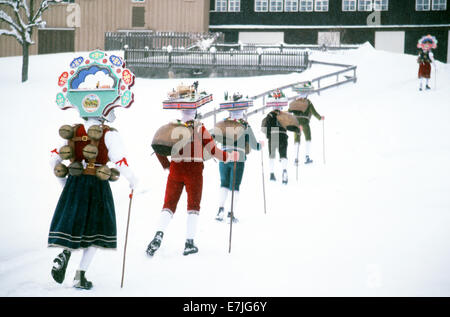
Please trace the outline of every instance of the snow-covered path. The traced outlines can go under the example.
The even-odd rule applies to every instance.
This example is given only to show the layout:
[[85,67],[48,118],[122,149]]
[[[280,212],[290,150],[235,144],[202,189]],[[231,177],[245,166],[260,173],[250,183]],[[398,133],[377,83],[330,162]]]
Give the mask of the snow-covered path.
[[[450,296],[450,279],[447,273],[450,262],[450,242],[448,231],[450,223],[450,147],[448,118],[450,114],[450,66],[439,62],[437,90],[418,92],[416,57],[377,51],[366,45],[358,50],[334,54],[314,53],[313,59],[358,65],[358,82],[327,91],[311,98],[320,114],[325,115],[326,165],[322,161],[322,123],[312,118],[313,152],[314,165],[299,168],[300,181],[295,181],[293,136],[289,138],[289,185],[268,182],[268,150],[263,151],[266,177],[267,214],[263,214],[261,156],[259,152],[252,152],[247,161],[236,214],[240,222],[233,226],[232,253],[228,253],[229,225],[215,222],[219,181],[218,164],[212,160],[205,163],[202,209],[196,242],[201,250],[197,255],[183,257],[187,198],[183,192],[176,214],[165,235],[162,247],[152,260],[145,255],[145,249],[152,237],[162,204],[167,174],[160,167],[150,148],[150,142],[157,128],[177,116],[176,112],[162,111],[161,102],[167,92],[181,81],[138,79],[135,88],[136,103],[129,109],[117,111],[115,126],[126,141],[130,163],[148,192],[133,199],[127,254],[125,286],[120,289],[124,237],[127,218],[129,188],[124,179],[111,185],[115,196],[118,231],[118,250],[99,250],[87,274],[96,286],[89,292],[80,292],[70,286],[82,253],[73,253],[64,285],[57,285],[50,277],[51,262],[60,250],[46,247],[48,228],[61,188],[49,169],[48,154],[59,137],[57,131],[60,125],[79,121],[76,110],[59,111],[53,101],[56,91],[56,78],[74,54],[43,55],[31,57],[30,82],[19,84],[19,58],[2,58],[0,84],[2,114],[0,124],[4,145],[1,158],[0,296],[336,296]],[[243,78],[222,78],[200,79],[200,87],[214,94],[216,105],[221,99],[225,89],[250,95],[289,83],[311,78],[336,69],[318,66],[300,74]],[[263,117],[259,113],[249,118],[259,140],[264,138],[258,128]],[[208,128],[213,128],[209,117],[205,122]],[[277,164],[279,179],[282,172]],[[208,104],[203,111],[212,110]]]

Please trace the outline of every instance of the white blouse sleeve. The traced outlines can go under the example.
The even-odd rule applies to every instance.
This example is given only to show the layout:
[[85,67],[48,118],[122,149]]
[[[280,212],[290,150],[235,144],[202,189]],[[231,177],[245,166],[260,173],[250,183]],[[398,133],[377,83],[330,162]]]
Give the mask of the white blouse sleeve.
[[132,170],[129,166],[126,156],[126,150],[121,138],[117,131],[108,131],[105,135],[105,144],[108,150],[108,154],[110,161],[114,163],[116,167],[123,176],[129,181],[130,187],[134,189],[137,183],[137,179],[134,174]]

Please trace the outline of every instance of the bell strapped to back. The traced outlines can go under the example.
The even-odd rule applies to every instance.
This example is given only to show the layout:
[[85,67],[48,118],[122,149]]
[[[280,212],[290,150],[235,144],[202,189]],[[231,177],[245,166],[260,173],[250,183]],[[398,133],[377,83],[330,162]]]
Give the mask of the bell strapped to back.
[[236,120],[225,120],[218,122],[215,126],[214,132],[215,138],[218,142],[224,144],[228,143],[229,144],[235,142],[242,136],[245,131],[245,127],[240,121]]
[[299,127],[297,119],[291,114],[287,112],[283,111],[279,111],[281,112],[276,116],[278,121],[286,130],[294,132],[300,132]]
[[[299,128],[297,119],[291,114],[287,112],[279,110],[279,112],[276,117],[280,125],[285,129],[289,131],[295,132],[299,132],[300,130]],[[266,116],[262,121],[261,125],[261,129],[263,133],[266,133],[268,116],[267,118]]]
[[298,98],[300,99],[293,100],[289,105],[289,111],[298,111],[305,112],[307,109],[309,104],[307,99],[305,98]]
[[171,156],[173,147],[176,146],[179,150],[192,140],[192,129],[189,129],[184,123],[180,122],[171,122],[164,125],[157,130],[152,141],[152,147],[154,151],[158,154],[165,156]]
[[[114,168],[110,168],[105,164],[99,164],[95,162],[99,154],[98,146],[101,139],[104,134],[104,130],[107,131],[113,129],[107,126],[94,125],[89,128],[86,136],[77,136],[77,130],[83,125],[77,125],[73,126],[67,125],[63,125],[59,130],[59,135],[68,141],[68,145],[62,146],[59,150],[59,155],[62,160],[71,160],[69,167],[61,163],[54,168],[54,172],[57,177],[64,178],[68,174],[72,176],[79,176],[83,174],[94,175],[103,180],[115,181],[119,178],[120,172]],[[88,142],[91,142],[82,148],[82,155],[87,164],[86,169],[79,160],[76,160],[76,142]]]

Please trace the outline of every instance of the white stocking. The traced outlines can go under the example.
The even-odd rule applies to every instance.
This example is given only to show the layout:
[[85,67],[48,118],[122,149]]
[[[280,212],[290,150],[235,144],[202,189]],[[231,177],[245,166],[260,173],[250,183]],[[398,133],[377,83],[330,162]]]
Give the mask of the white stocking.
[[186,239],[194,239],[197,229],[198,220],[199,216],[198,211],[188,211],[187,222],[187,228],[186,235]]
[[96,247],[89,247],[83,250],[83,255],[81,261],[80,260],[79,270],[83,271],[87,271],[87,270],[89,266],[92,261],[97,249]]
[[269,161],[269,167],[270,173],[274,173],[274,169],[275,159],[270,158]]
[[220,187],[219,198],[219,207],[224,207],[225,205],[226,200],[230,191],[227,187]]
[[288,159],[287,158],[283,158],[282,160],[281,158],[281,162],[283,170],[287,170],[288,163]]
[[167,209],[163,209],[161,212],[158,225],[157,227],[157,231],[161,231],[164,232],[173,217],[173,213],[169,210]]
[[311,141],[306,141],[305,144],[305,155],[309,156],[311,151]]

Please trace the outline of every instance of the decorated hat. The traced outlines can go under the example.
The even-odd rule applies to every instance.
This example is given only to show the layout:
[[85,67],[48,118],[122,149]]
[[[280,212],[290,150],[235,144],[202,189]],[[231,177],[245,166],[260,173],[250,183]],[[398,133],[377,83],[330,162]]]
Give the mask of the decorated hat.
[[63,110],[70,108],[74,108],[78,110],[81,117],[99,117],[106,118],[115,107],[129,108],[134,100],[134,95],[130,90],[134,84],[135,76],[130,70],[126,68],[123,59],[116,55],[107,53],[99,50],[95,50],[86,56],[80,56],[73,59],[69,65],[69,69],[63,72],[58,79],[58,85],[60,89],[56,97],[56,102],[59,108]]
[[248,98],[243,98],[242,94],[238,93],[234,93],[232,97],[229,97],[228,93],[226,91],[225,96],[225,101],[219,104],[220,108],[221,109],[231,111],[243,110],[247,109],[252,106],[253,106],[253,100]]
[[436,49],[438,41],[437,40],[434,36],[428,35],[424,36],[422,36],[418,41],[417,48],[426,49]]
[[314,87],[312,85],[310,81],[307,82],[296,86],[295,86],[291,89],[295,92],[299,93],[300,96],[306,96],[314,91]]
[[288,98],[285,96],[283,92],[278,89],[274,91],[273,91],[267,96],[266,103],[266,107],[270,107],[281,108],[288,105]]
[[181,84],[174,89],[168,93],[168,99],[163,101],[163,109],[196,109],[214,100],[212,94],[207,94],[206,92],[202,92],[198,93],[197,89],[198,85],[198,80],[191,85],[187,86]]

